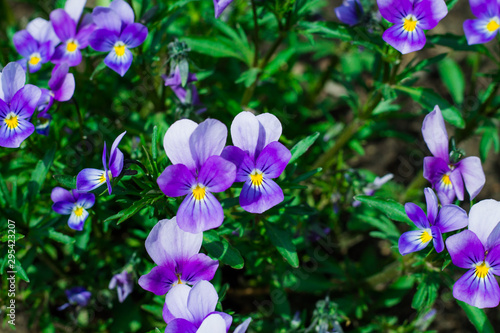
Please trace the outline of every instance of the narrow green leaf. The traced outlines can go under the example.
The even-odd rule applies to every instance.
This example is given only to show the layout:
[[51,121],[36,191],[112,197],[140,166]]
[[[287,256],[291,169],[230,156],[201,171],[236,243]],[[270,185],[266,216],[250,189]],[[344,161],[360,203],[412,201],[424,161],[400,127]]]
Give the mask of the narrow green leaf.
[[477,332],[484,333],[494,333],[495,331],[492,325],[483,310],[472,306],[464,302],[457,300],[457,302],[462,308],[465,312],[469,320],[473,325],[476,328]]
[[157,156],[158,154],[157,149],[158,131],[158,127],[156,126],[155,125],[153,129],[152,144],[152,157],[153,161],[157,162]]
[[61,175],[55,175],[52,177],[64,187],[70,189],[76,189],[76,178],[75,176]]
[[319,132],[315,132],[315,133],[298,142],[291,150],[292,157],[288,164],[290,164],[296,161],[299,157],[303,155],[316,140],[319,136]]
[[23,280],[29,283],[30,281],[26,273],[19,260],[17,258],[15,261],[15,266],[16,276],[18,276]]
[[283,257],[292,267],[297,268],[299,267],[299,259],[296,250],[296,248],[292,241],[292,237],[289,231],[287,230],[280,229],[271,223],[267,222],[265,224],[267,232],[272,244],[276,247],[278,251]]
[[49,238],[61,243],[66,244],[71,244],[75,242],[75,239],[69,236],[62,233],[58,232],[53,229],[50,229],[48,235]]
[[28,184],[28,200],[31,201],[37,196],[43,186],[45,179],[50,168],[53,162],[55,156],[56,148],[54,145],[52,148],[48,150],[43,159],[38,162],[35,168],[32,173],[30,182]]
[[378,210],[384,213],[391,219],[396,221],[403,222],[413,225],[413,223],[408,217],[404,209],[403,205],[391,199],[385,199],[377,197],[364,195],[355,196],[355,200],[365,203]]
[[438,63],[438,68],[441,78],[456,104],[460,104],[464,101],[465,83],[465,79],[461,69],[458,65],[452,58],[446,58]]
[[151,202],[149,198],[143,198],[142,200],[136,201],[128,208],[120,212],[122,213],[122,214],[117,223],[118,224],[120,224],[126,220],[130,218],[141,210],[147,205]]

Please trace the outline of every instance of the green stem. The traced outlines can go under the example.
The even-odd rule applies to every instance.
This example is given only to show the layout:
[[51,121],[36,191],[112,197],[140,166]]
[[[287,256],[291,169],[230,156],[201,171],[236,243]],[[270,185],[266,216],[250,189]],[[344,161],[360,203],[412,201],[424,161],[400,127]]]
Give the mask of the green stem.
[[70,99],[72,100],[74,106],[77,113],[79,124],[79,130],[81,138],[84,138],[83,132],[83,128],[84,124],[83,121],[83,117],[82,117],[78,103],[75,98]]
[[257,67],[258,63],[259,53],[259,27],[258,22],[257,11],[256,7],[255,0],[251,0],[253,14],[254,26],[254,43],[255,47],[254,52],[253,67]]

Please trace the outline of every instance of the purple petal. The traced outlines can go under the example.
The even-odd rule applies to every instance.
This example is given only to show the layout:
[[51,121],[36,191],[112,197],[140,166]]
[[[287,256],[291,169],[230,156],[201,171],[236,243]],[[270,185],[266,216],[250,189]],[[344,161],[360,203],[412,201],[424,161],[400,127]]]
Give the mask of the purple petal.
[[419,251],[426,247],[432,238],[432,231],[429,229],[425,229],[423,230],[419,230],[409,231],[402,234],[399,239],[398,244],[399,251],[401,255],[406,255],[410,253]]
[[12,98],[10,107],[11,111],[17,114],[21,118],[30,118],[36,108],[41,95],[41,90],[37,87],[33,85],[28,84],[16,92]]
[[426,42],[426,38],[423,30],[419,27],[417,27],[411,32],[404,29],[404,23],[398,23],[386,30],[383,34],[383,40],[389,44],[403,54],[405,54],[420,50],[424,47]]
[[498,306],[500,299],[500,288],[493,274],[489,273],[484,277],[480,278],[476,275],[475,270],[471,269],[462,276],[453,286],[453,295],[455,298],[478,308],[490,308]]
[[[248,111],[244,111],[239,113],[234,119],[231,125],[231,134],[232,140],[234,145],[239,148],[247,154],[253,159],[254,159],[258,141],[260,128],[260,123],[255,115]],[[265,133],[262,135],[265,136]]]
[[99,29],[103,29],[108,30],[113,34],[119,36],[121,31],[122,22],[116,12],[114,12],[111,8],[99,7],[95,7],[92,14],[92,18],[94,22]]
[[134,12],[130,5],[126,2],[122,0],[113,0],[109,6],[120,18],[123,23],[125,23],[125,25],[129,25],[133,23],[135,18]]
[[[486,262],[490,267],[490,272],[495,275],[500,276],[500,246],[498,246],[499,241],[497,237],[496,241],[496,246],[492,247],[491,246],[486,257]],[[499,224],[496,229],[500,230],[498,227],[500,224]],[[498,237],[498,233],[497,231],[497,235]]]
[[[451,186],[453,189],[455,193],[458,200],[463,201],[464,199],[464,186],[462,176],[460,170],[456,168],[448,175],[451,182]],[[446,182],[446,178],[443,178],[441,186],[447,188],[449,187],[445,184]]]
[[[218,295],[215,289],[212,284],[207,281],[202,280],[196,283],[191,290],[189,294],[187,302],[187,306],[189,310],[193,317],[193,323],[197,326],[201,324],[206,316],[215,310],[218,300]],[[223,325],[225,329],[225,322],[223,319]]]
[[114,140],[114,141],[111,148],[110,155],[109,168],[111,172],[113,177],[118,177],[120,174],[123,168],[124,155],[123,154],[118,148],[118,146],[120,142],[126,133],[126,131],[122,133]]
[[25,86],[26,78],[26,74],[21,65],[14,63],[8,63],[3,70],[1,74],[0,94],[0,98],[7,103],[11,102],[12,98],[16,93],[20,89]]
[[479,18],[486,17],[490,17],[497,16],[499,12],[499,9],[497,0],[469,0],[470,7],[472,12],[475,16]]
[[91,191],[99,187],[106,182],[105,171],[91,168],[86,168],[88,169],[84,169],[78,173],[76,181],[77,189],[83,191],[87,191],[85,192]]
[[485,182],[485,177],[481,162],[478,157],[468,157],[457,163],[457,167],[460,171],[464,180],[465,184],[471,200],[475,198],[484,186]]
[[95,203],[95,195],[91,193],[79,192],[76,190],[72,190],[73,195],[76,200],[76,204],[86,209],[92,208]]
[[205,280],[208,281],[212,280],[219,266],[218,261],[212,259],[206,255],[201,253],[197,253],[186,261],[182,266],[182,280],[190,284],[193,284],[201,280]]
[[500,211],[500,202],[495,200],[489,199],[487,200],[483,200],[472,206],[469,213],[469,230],[476,234],[480,241],[486,248],[488,244],[488,238],[493,231],[497,225],[499,221]]
[[108,55],[104,60],[104,63],[111,69],[116,72],[123,77],[130,67],[132,62],[133,58],[131,51],[125,48],[123,55],[117,55],[116,50],[116,46]]
[[477,264],[483,261],[485,252],[484,248],[476,234],[469,230],[465,230],[457,234],[450,236],[446,241],[446,246],[451,257],[453,264],[456,266],[467,269],[473,268]]
[[[195,323],[194,317],[188,309],[188,298],[191,292],[191,288],[183,284],[179,284],[172,288],[167,294],[165,301],[165,305],[172,319],[184,319],[192,323]],[[171,324],[168,320],[166,324]]]
[[226,323],[224,319],[221,315],[217,314],[214,313],[205,318],[200,326],[196,332],[199,333],[225,333],[229,330],[226,327]]
[[438,253],[442,252],[444,249],[444,243],[441,231],[440,231],[439,227],[435,226],[432,226],[431,229],[432,234],[433,242],[434,247]]
[[189,145],[193,158],[196,163],[196,167],[199,171],[202,166],[209,157],[215,155],[220,155],[226,143],[227,135],[227,127],[221,122],[214,119],[207,119],[198,125],[198,126],[192,133],[189,139]]
[[235,182],[243,182],[247,181],[250,174],[255,168],[255,164],[251,158],[244,151],[237,147],[233,146],[228,146],[224,148],[222,154],[221,152],[221,157],[229,161],[235,165],[237,169],[236,174]]
[[196,326],[190,322],[184,319],[176,319],[168,323],[168,324],[165,330],[165,333],[197,333],[200,331],[198,331]]
[[274,141],[278,141],[281,135],[282,131],[282,127],[280,122],[277,117],[269,113],[263,113],[256,117],[260,124],[259,133],[259,138],[256,151],[256,156],[258,156],[263,149],[269,144]]
[[[2,116],[0,116],[0,122],[2,123],[0,127],[0,146],[8,148],[18,148],[22,142],[34,132],[35,126],[31,123],[24,119],[20,118],[16,119],[18,120],[17,127],[14,129],[10,129]],[[0,100],[1,102],[0,104],[4,102]]]
[[[498,246],[500,243],[500,221],[493,230],[488,237],[486,247],[487,251],[489,251],[494,248]],[[500,274],[496,274],[499,275],[500,275]]]
[[436,105],[433,111],[428,114],[424,119],[422,126],[422,134],[425,141],[429,149],[434,156],[444,160],[445,164],[449,164],[448,134],[447,133],[444,120],[440,108]]
[[256,168],[264,173],[266,177],[271,179],[279,177],[286,167],[288,163],[291,158],[291,154],[289,150],[283,145],[276,141],[268,144],[262,151],[257,159],[256,164]]
[[363,9],[361,3],[357,0],[344,0],[341,6],[335,8],[335,13],[338,19],[343,23],[347,24],[351,26],[355,25],[359,23],[362,15],[363,15]]
[[192,233],[197,233],[219,227],[222,223],[224,218],[223,210],[221,205],[214,196],[210,192],[206,191],[203,199],[199,200],[194,198],[193,194],[189,194],[180,205],[177,215],[177,221],[180,228],[185,231]]
[[436,196],[434,192],[431,188],[424,188],[424,193],[426,201],[427,209],[427,218],[431,225],[434,225],[438,214],[438,201]]
[[77,48],[72,52],[68,52],[67,49],[67,42],[66,44],[62,44],[57,47],[51,60],[52,63],[59,64],[66,62],[70,67],[72,67],[76,66],[81,63],[82,57],[81,51]]
[[172,164],[183,164],[191,171],[195,171],[196,165],[193,156],[189,148],[189,141],[192,134],[198,126],[194,121],[187,119],[183,119],[177,121],[169,127],[164,137],[164,141],[163,142],[165,151]]
[[54,203],[61,201],[75,202],[76,201],[73,196],[71,192],[63,188],[59,187],[55,187],[52,191],[51,194],[51,198]]
[[59,39],[64,42],[75,37],[76,33],[76,24],[74,20],[69,16],[67,12],[62,9],[57,9],[51,12],[50,17],[54,30]]
[[420,207],[413,203],[406,203],[404,207],[405,207],[405,211],[409,218],[413,221],[416,226],[420,229],[430,228],[430,225],[427,217],[424,212]]
[[434,189],[436,189],[438,196],[442,204],[448,204],[452,203],[455,197],[455,191],[449,175],[451,171],[447,163],[443,159],[436,157],[428,157],[430,156],[424,158],[424,162],[423,173],[424,178],[431,182]]
[[263,177],[261,185],[252,184],[251,178],[244,183],[240,196],[239,202],[242,208],[248,212],[260,214],[280,203],[285,199],[281,188],[272,180]]
[[447,15],[448,11],[445,1],[441,0],[435,0],[431,1],[414,1],[414,10],[413,14],[418,18],[418,24],[421,29],[428,30],[432,29]]
[[236,328],[233,333],[245,333],[247,331],[248,327],[252,320],[252,318],[247,318],[243,323],[236,327]]
[[169,266],[156,266],[147,274],[140,277],[138,282],[140,286],[144,289],[157,295],[164,295],[168,293],[174,283],[177,283],[178,278],[173,267]]
[[107,158],[107,149],[106,142],[104,142],[104,145],[102,157],[102,163],[103,163],[105,179],[107,184],[108,192],[111,196],[112,192],[112,189],[110,175],[111,177],[109,169],[108,171]]
[[139,23],[134,23],[127,26],[121,34],[120,38],[125,44],[129,48],[134,48],[142,44],[146,38],[148,34],[148,29],[143,25]]
[[157,182],[160,188],[164,194],[170,197],[174,197],[183,196],[191,192],[192,186],[196,184],[196,180],[193,174],[188,169],[185,165],[181,164],[169,165],[158,178]]
[[469,45],[479,44],[483,44],[488,42],[494,39],[497,34],[498,29],[488,29],[488,24],[493,20],[487,16],[483,18],[477,19],[472,20],[472,19],[465,20],[463,24],[463,28],[467,41]]
[[82,13],[85,6],[87,0],[66,0],[65,7],[64,5],[64,10],[73,21],[74,21],[76,25],[80,19]]
[[198,177],[198,181],[205,186],[208,191],[216,193],[218,192],[222,192],[229,188],[234,182],[236,175],[236,166],[232,163],[219,156],[210,156],[202,166]]
[[413,9],[413,5],[412,1],[406,0],[377,0],[377,4],[379,8],[380,14],[387,20],[392,23],[400,23],[403,18],[407,15],[411,13]]
[[54,94],[54,98],[58,101],[68,101],[73,96],[75,88],[75,80],[73,74],[68,73],[69,66],[67,63],[63,63],[60,65],[55,67],[52,73],[52,76],[48,83],[50,87]]
[[87,218],[89,214],[84,208],[78,216],[74,211],[72,212],[68,221],[68,226],[72,229],[79,231],[83,230],[84,223]]
[[215,16],[217,19],[227,7],[227,6],[233,2],[233,0],[213,0],[214,4],[214,8]]
[[33,38],[29,32],[25,30],[22,30],[15,33],[13,37],[13,42],[16,49],[18,53],[27,58],[31,56],[34,53],[38,52],[38,42]]
[[31,35],[34,39],[40,43],[44,43],[45,42],[50,41],[53,46],[57,45],[60,41],[55,33],[51,22],[41,18],[36,18],[27,24],[26,29]]
[[40,64],[46,63],[51,60],[55,50],[54,46],[51,41],[47,41],[47,42],[40,44],[39,50],[41,61],[40,59]]
[[463,209],[455,205],[444,205],[441,209],[436,220],[435,225],[439,228],[442,233],[445,233],[461,229],[467,227],[468,223],[468,219],[467,214]]
[[77,32],[75,39],[77,40],[79,49],[83,49],[87,47],[89,43],[89,39],[92,34],[96,29],[97,27],[96,25],[92,23],[81,27],[80,28]]
[[52,205],[52,209],[57,213],[63,215],[68,215],[72,213],[74,206],[75,208],[75,203],[71,201],[57,201]]
[[54,68],[51,74],[51,78],[48,83],[49,86],[51,90],[56,90],[60,89],[69,70],[69,66],[67,63],[63,63],[58,66],[54,67]]
[[110,52],[113,48],[118,39],[119,36],[111,31],[104,29],[98,29],[93,32],[90,36],[88,40],[90,45],[94,50],[102,52]]

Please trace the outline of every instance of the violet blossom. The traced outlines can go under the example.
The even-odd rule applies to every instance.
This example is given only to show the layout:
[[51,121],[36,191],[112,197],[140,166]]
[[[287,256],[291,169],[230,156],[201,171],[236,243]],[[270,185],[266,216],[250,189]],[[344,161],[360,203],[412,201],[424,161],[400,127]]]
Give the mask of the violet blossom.
[[218,18],[222,13],[234,0],[213,0],[214,5],[215,17]]
[[69,302],[64,304],[58,308],[59,311],[63,310],[67,308],[72,305],[76,305],[82,307],[86,306],[89,302],[92,294],[83,287],[74,287],[68,290],[64,290],[67,297]]
[[[198,92],[195,85],[191,83],[197,81],[196,74],[189,72],[185,88],[182,84],[182,80],[179,67],[177,65],[175,71],[168,76],[161,75],[165,82],[165,86],[170,86],[172,90],[179,99],[183,105],[187,102],[193,106],[202,105],[199,98]],[[189,95],[187,94],[189,90]],[[199,112],[203,110],[197,111]]]
[[463,27],[467,41],[469,45],[486,43],[494,39],[500,27],[500,7],[497,0],[469,0],[471,11],[478,19],[469,19],[464,21]]
[[90,214],[86,211],[93,206],[95,202],[95,196],[91,193],[80,192],[76,190],[69,191],[59,187],[55,187],[52,191],[51,198],[54,203],[52,209],[57,213],[63,215],[70,215],[68,222],[68,226],[73,229],[79,231],[83,230],[84,223]]
[[122,303],[133,290],[134,283],[131,274],[125,270],[120,273],[113,276],[109,284],[108,289],[117,289],[117,293],[119,302]]
[[364,11],[362,6],[359,0],[344,0],[341,6],[335,8],[335,13],[339,20],[343,23],[353,26],[359,23],[364,15]]

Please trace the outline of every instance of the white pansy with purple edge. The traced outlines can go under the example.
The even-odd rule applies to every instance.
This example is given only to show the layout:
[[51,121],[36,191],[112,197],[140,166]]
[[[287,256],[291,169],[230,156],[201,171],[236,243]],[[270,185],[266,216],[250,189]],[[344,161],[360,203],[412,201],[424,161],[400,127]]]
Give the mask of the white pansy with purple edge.
[[176,221],[176,216],[170,220],[162,220],[158,222],[147,237],[145,245],[148,253],[153,260],[158,266],[154,267],[149,273],[140,277],[139,284],[142,288],[151,292],[157,295],[164,295],[174,286],[180,284],[188,284],[192,285],[201,280],[212,280],[218,267],[218,261],[212,259],[203,253],[199,253],[203,239],[203,233],[194,233],[186,232],[179,228]]
[[142,44],[148,35],[148,29],[143,25],[139,23],[134,23],[135,15],[133,10],[128,3],[122,0],[114,0],[108,7],[97,7],[93,10],[92,17],[98,29],[93,32],[89,39],[90,46],[97,51],[105,52],[109,52],[104,61],[107,66],[123,77],[132,64],[133,56],[130,50]]
[[90,209],[95,204],[95,196],[90,193],[81,192],[74,190],[69,191],[59,187],[55,187],[52,191],[51,198],[54,203],[52,209],[57,213],[63,215],[70,215],[68,222],[69,227],[75,230],[82,231],[85,220],[90,216],[86,209]]
[[193,233],[197,233],[218,227],[222,224],[224,216],[223,210],[221,205],[212,193],[222,192],[228,189],[234,182],[236,175],[236,166],[219,156],[224,148],[227,137],[227,127],[219,121],[212,119],[208,119],[199,124],[187,119],[183,119],[175,122],[167,131],[164,138],[164,146],[166,153],[173,165],[168,166],[158,178],[157,183],[165,195],[172,197],[186,196],[179,208],[177,214],[177,223],[182,230]]
[[123,169],[124,157],[118,146],[123,137],[126,133],[126,130],[115,139],[112,145],[109,158],[109,165],[107,162],[107,153],[106,142],[104,142],[104,147],[102,157],[103,166],[104,170],[89,168],[83,169],[77,176],[76,182],[78,191],[91,191],[101,186],[102,184],[107,183],[108,189],[108,193],[111,194],[112,192],[111,182],[112,178],[118,177]]
[[285,146],[278,142],[282,132],[281,122],[274,115],[267,113],[256,116],[250,112],[245,111],[236,116],[231,126],[231,135],[234,146],[229,146],[225,148],[221,156],[235,164],[237,168],[236,182],[244,182],[239,201],[242,208],[251,213],[262,213],[283,201],[284,197],[283,191],[273,179],[279,177],[286,167],[291,157],[291,153]]
[[21,65],[14,63],[8,63],[5,67],[0,75],[0,146],[8,148],[18,148],[22,142],[34,132],[35,126],[29,121],[37,105],[41,95],[41,90],[37,87],[29,84],[25,86],[26,74]]
[[497,307],[500,302],[500,288],[495,277],[500,275],[500,202],[490,199],[481,201],[472,206],[469,215],[469,228],[461,233],[450,236],[446,241],[446,246],[450,254],[453,264],[457,266],[469,270],[453,285],[453,296],[457,299],[479,308],[490,308]]

